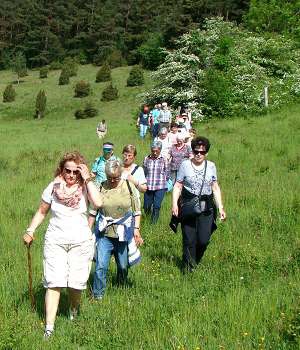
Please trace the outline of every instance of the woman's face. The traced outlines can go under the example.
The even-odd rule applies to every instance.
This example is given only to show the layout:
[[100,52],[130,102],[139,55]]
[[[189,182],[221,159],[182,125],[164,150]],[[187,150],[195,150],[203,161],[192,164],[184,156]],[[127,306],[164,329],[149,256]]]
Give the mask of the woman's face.
[[167,133],[161,133],[160,135],[160,139],[162,139],[162,140],[166,138],[167,137]]
[[116,173],[108,175],[107,176],[107,183],[108,181],[109,188],[115,188],[119,185],[121,178],[121,174],[120,172],[116,172]]
[[65,161],[64,167],[62,173],[62,175],[67,184],[67,186],[71,186],[77,183],[81,175],[80,176],[80,171],[78,170],[77,165],[74,161],[67,161],[66,163]]
[[205,159],[207,153],[206,150],[205,146],[201,145],[200,146],[196,146],[194,150],[193,148],[194,161],[195,163],[200,165]]
[[134,154],[129,152],[124,152],[123,155],[123,163],[125,167],[127,167],[134,163],[135,158]]
[[173,126],[171,129],[171,132],[175,134],[176,134],[178,130],[177,126]]
[[183,145],[183,140],[181,139],[177,139],[177,146],[180,147]]

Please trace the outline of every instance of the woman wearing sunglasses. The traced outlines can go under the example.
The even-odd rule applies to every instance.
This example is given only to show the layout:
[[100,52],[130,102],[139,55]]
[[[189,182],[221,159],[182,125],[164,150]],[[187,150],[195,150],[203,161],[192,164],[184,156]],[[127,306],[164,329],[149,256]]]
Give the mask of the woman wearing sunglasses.
[[34,232],[43,221],[50,210],[51,216],[45,236],[43,265],[44,269],[44,286],[46,290],[45,301],[46,321],[44,337],[47,338],[51,336],[54,330],[54,325],[60,297],[61,288],[68,287],[70,300],[70,317],[71,321],[77,314],[82,290],[86,289],[86,285],[89,275],[94,248],[94,239],[88,224],[87,213],[89,201],[96,207],[102,206],[102,201],[99,192],[90,177],[86,163],[82,155],[76,151],[65,154],[59,163],[55,173],[55,179],[47,187],[42,194],[41,203],[23,237],[24,243],[30,245],[34,238]]
[[[214,206],[216,205],[219,211],[220,220],[226,220],[226,214],[222,202],[221,191],[217,181],[217,176],[215,164],[213,162],[206,160],[206,156],[210,148],[210,144],[208,139],[204,137],[197,137],[191,141],[191,146],[194,158],[183,161],[179,169],[173,191],[172,202],[172,214],[180,219],[183,239],[183,262],[184,268],[188,271],[192,271],[200,261],[209,243],[212,232],[216,228],[214,214]],[[195,215],[196,210],[190,210],[190,215],[183,215],[183,208],[178,208],[178,200],[182,203],[190,201],[190,203],[196,203],[200,208]],[[197,195],[198,201],[194,201]]]

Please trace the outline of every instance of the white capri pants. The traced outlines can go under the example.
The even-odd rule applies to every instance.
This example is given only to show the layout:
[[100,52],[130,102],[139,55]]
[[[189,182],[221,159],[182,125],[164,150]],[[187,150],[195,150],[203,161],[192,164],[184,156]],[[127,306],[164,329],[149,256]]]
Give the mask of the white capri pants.
[[79,290],[86,289],[86,283],[89,277],[94,251],[94,239],[75,244],[58,244],[49,242],[45,242],[44,249],[44,257],[43,261],[44,273],[44,288],[67,287]]

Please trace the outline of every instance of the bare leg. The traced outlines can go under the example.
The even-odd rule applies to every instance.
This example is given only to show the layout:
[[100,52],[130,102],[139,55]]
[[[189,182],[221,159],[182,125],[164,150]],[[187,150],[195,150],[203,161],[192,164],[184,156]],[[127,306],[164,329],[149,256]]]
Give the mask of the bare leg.
[[50,325],[54,326],[57,311],[60,297],[60,294],[61,288],[48,288],[46,292],[45,299],[46,322],[46,325]]
[[81,290],[70,288],[67,290],[69,291],[70,307],[70,317],[71,321],[76,315],[77,317],[81,296]]

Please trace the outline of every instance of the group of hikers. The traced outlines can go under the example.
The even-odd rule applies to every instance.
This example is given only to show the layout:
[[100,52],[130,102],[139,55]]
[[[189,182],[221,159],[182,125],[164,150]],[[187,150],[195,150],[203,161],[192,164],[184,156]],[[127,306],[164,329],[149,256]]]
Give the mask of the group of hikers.
[[[40,205],[23,237],[24,242],[29,246],[33,241],[35,232],[50,210],[51,216],[45,236],[43,265],[44,269],[45,304],[46,318],[44,337],[49,338],[53,333],[55,320],[59,302],[61,288],[68,287],[70,299],[69,315],[71,320],[77,316],[80,302],[81,293],[86,287],[93,259],[95,257],[95,270],[93,284],[93,299],[97,301],[102,299],[105,293],[107,277],[111,255],[114,255],[117,267],[117,282],[124,285],[127,280],[128,268],[141,260],[139,246],[143,244],[141,233],[142,207],[145,215],[154,224],[158,223],[161,205],[167,191],[172,191],[172,212],[169,226],[173,231],[177,232],[177,226],[181,223],[183,254],[183,272],[192,272],[203,256],[216,225],[217,212],[221,220],[226,220],[215,164],[205,158],[211,146],[209,140],[201,136],[197,136],[195,130],[191,128],[191,118],[185,110],[173,120],[166,103],[158,104],[149,112],[149,106],[144,106],[138,118],[140,129],[140,136],[144,137],[149,125],[152,136],[149,155],[145,156],[142,166],[136,165],[137,148],[132,144],[128,144],[123,147],[121,159],[114,154],[114,144],[110,142],[103,142],[102,153],[95,160],[90,171],[83,156],[77,151],[66,153],[60,161],[55,172],[54,179],[43,192]],[[148,125],[142,123],[142,114],[148,114]],[[100,132],[107,132],[106,122],[102,121],[105,126]],[[144,193],[142,206],[141,193]]]

